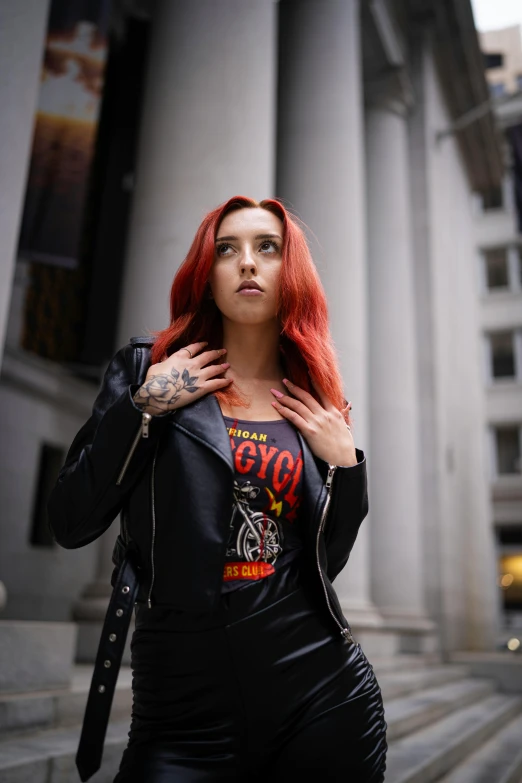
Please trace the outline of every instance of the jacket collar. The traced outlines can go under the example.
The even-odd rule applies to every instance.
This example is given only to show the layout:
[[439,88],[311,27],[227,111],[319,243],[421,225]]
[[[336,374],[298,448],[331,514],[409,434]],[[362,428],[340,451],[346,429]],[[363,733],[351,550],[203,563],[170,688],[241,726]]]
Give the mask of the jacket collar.
[[[229,437],[219,403],[214,394],[208,394],[192,403],[175,410],[173,417],[174,426],[182,429],[208,447],[226,462],[233,473],[234,467]],[[303,435],[298,431],[298,437],[300,441],[303,458],[303,500],[312,513],[321,497],[324,488],[324,481],[315,458]]]
[[225,461],[233,473],[234,467],[229,437],[218,401],[214,394],[208,394],[201,398],[176,410],[173,417],[174,426],[182,428],[216,453]]

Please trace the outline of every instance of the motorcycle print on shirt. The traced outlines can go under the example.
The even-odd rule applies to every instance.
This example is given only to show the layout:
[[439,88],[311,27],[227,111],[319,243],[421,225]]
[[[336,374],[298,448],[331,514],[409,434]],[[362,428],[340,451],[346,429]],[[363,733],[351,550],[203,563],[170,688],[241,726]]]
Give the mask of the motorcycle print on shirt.
[[[254,486],[248,481],[240,486],[236,480],[234,484],[234,506],[230,525],[231,529],[231,534],[227,556],[235,556],[246,561],[261,561],[274,563],[282,550],[283,535],[276,519],[271,518],[265,512],[252,511],[248,501],[256,498],[261,491],[259,487]],[[235,522],[236,514],[240,515],[244,521],[235,535]]]
[[303,464],[299,442],[293,427],[285,420],[266,422],[247,422],[225,417],[234,460],[235,474],[232,509],[223,580],[229,590],[237,583],[265,578],[274,572],[276,563],[282,554],[301,548],[302,544],[297,518],[297,511],[300,504],[301,477]]

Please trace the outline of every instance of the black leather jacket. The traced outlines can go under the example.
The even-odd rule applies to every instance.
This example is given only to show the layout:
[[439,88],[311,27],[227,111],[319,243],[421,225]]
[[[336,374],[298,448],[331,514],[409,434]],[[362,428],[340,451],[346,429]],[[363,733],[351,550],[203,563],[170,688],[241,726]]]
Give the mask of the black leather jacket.
[[[88,544],[102,534],[121,511],[122,530],[113,558],[117,566],[123,553],[122,538],[136,555],[140,579],[138,602],[167,604],[189,611],[209,611],[219,602],[233,495],[233,464],[229,438],[217,399],[211,394],[163,416],[147,416],[134,403],[132,397],[144,381],[150,362],[150,338],[134,338],[111,360],[89,419],[76,435],[48,503],[49,525],[58,544],[70,549]],[[366,460],[362,450],[356,449],[358,465],[333,468],[312,453],[305,439],[298,431],[303,457],[303,495],[300,512],[304,527],[307,577],[320,593],[326,609],[341,635],[353,641],[348,623],[344,617],[332,581],[346,564],[361,523],[368,511]]]

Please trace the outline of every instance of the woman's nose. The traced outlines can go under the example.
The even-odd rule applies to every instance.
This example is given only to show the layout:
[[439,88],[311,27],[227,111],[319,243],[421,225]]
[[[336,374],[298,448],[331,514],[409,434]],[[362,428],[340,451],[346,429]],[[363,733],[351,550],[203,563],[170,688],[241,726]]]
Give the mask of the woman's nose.
[[255,259],[253,253],[250,249],[246,248],[241,257],[240,264],[240,270],[242,275],[245,271],[249,271],[254,275],[257,271],[257,267]]

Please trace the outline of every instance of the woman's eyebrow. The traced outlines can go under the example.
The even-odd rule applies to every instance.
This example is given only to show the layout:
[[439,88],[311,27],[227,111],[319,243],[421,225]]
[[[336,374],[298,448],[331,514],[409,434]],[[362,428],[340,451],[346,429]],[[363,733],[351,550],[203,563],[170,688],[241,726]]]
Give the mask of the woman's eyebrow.
[[[282,241],[282,238],[278,234],[270,233],[264,234],[259,234],[254,237],[256,239],[262,239],[277,238]],[[239,237],[230,235],[231,236],[225,236],[216,238],[215,242],[224,241],[237,241]]]

